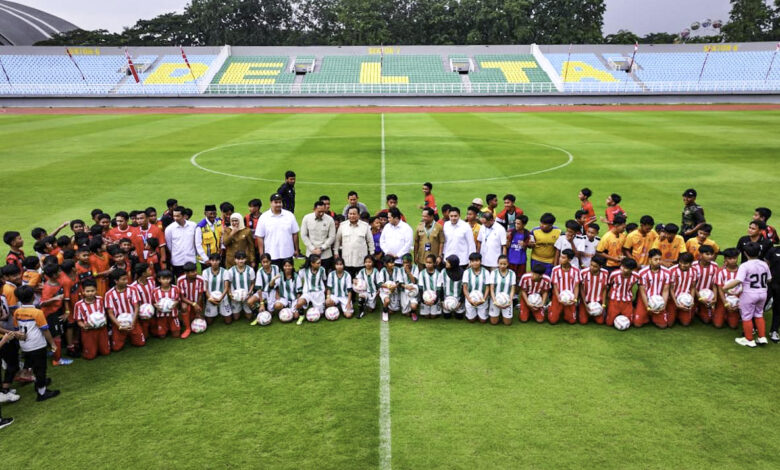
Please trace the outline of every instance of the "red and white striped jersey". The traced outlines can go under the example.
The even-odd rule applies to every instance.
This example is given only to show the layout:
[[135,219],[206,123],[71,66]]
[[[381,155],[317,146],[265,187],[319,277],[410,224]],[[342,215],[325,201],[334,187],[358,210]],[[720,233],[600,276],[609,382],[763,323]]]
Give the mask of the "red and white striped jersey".
[[675,298],[682,293],[690,293],[692,287],[695,286],[698,280],[698,271],[691,266],[687,271],[682,271],[678,265],[675,265],[670,271],[670,282],[673,287],[673,294]]
[[698,280],[696,286],[697,290],[708,289],[713,289],[717,277],[720,269],[715,263],[711,263],[705,268],[699,261],[693,262],[692,269],[697,270]]
[[533,277],[533,273],[526,273],[521,278],[519,282],[520,287],[527,295],[534,294],[542,294],[542,293],[550,290],[551,286],[551,278],[544,274],[539,282],[534,282]]
[[609,273],[606,269],[600,269],[599,273],[595,275],[591,273],[590,268],[583,268],[581,271],[581,276],[582,292],[586,302],[597,302],[601,303],[605,300],[602,297],[602,292],[608,281]]
[[107,292],[103,302],[107,311],[109,309],[113,310],[115,316],[124,313],[133,313],[134,309],[133,290],[129,288],[124,289],[124,291],[120,292],[114,287]]
[[170,298],[177,302],[177,306],[175,306],[171,312],[160,312],[158,308],[157,315],[159,317],[163,317],[174,316],[178,315],[178,303],[181,299],[181,295],[180,291],[177,286],[171,286],[168,291],[163,291],[161,287],[155,288],[153,292],[153,303],[156,304],[163,298]]
[[730,271],[724,266],[719,271],[716,280],[716,285],[721,287],[730,281],[737,278],[736,277],[738,270]]
[[138,280],[129,285],[129,289],[131,289],[133,297],[132,298],[134,303],[145,304],[153,304],[153,292],[156,287],[155,279],[149,276],[146,283],[142,285]]
[[558,292],[568,290],[574,293],[575,287],[581,282],[580,270],[572,266],[568,271],[563,269],[560,265],[553,267],[550,278],[552,285],[558,288]]
[[655,295],[662,295],[664,286],[670,283],[670,270],[662,265],[659,270],[655,271],[651,270],[650,266],[646,266],[639,271],[640,285],[644,286],[646,293],[648,297]]
[[182,297],[192,302],[197,302],[201,299],[201,295],[205,292],[206,284],[205,280],[202,276],[198,275],[192,280],[188,280],[186,274],[181,276],[177,279],[176,286],[181,292]]
[[103,298],[99,296],[96,296],[94,302],[88,304],[85,299],[78,301],[75,305],[74,317],[77,322],[80,321],[87,323],[89,322],[89,317],[92,313],[101,312],[105,314]]
[[632,272],[630,277],[626,278],[622,275],[621,269],[617,269],[610,274],[608,283],[610,287],[609,294],[609,299],[613,301],[621,301],[628,302],[632,301],[633,297],[632,287],[639,283],[639,276],[636,272]]

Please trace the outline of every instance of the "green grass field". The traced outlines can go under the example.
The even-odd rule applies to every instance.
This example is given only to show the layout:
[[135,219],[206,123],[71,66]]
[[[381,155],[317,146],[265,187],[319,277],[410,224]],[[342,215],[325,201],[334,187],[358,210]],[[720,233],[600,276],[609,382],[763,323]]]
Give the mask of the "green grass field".
[[[394,316],[389,325],[391,463],[394,468],[775,468],[780,446],[775,434],[780,413],[775,408],[780,350],[775,344],[752,351],[733,344],[737,332],[700,325],[663,331],[648,327],[621,332],[602,326],[515,324],[509,327],[440,320],[415,322]],[[22,400],[1,410],[18,421],[0,433],[0,454],[6,468],[280,468],[375,468],[380,466],[380,322],[377,314],[361,320],[251,328],[245,323],[215,326],[190,340],[150,340],[149,346],[49,371],[62,396],[38,405],[31,385],[20,389]],[[780,198],[780,112],[670,112],[385,114],[386,192],[397,194],[411,224],[417,223],[422,181],[433,181],[437,202],[466,207],[473,197],[512,192],[532,221],[548,210],[562,223],[578,208],[577,191],[585,185],[593,189],[596,212],[603,213],[606,194],[620,192],[631,222],[648,213],[660,222],[680,222],[682,190],[694,186],[721,247],[734,246],[758,205],[773,207]],[[248,199],[262,197],[265,207],[287,168],[297,171],[297,216],[302,217],[321,194],[329,194],[337,211],[353,188],[372,211],[380,208],[382,115],[377,114],[129,115],[0,115],[0,157],[4,174],[0,192],[0,231],[17,229],[27,237],[34,226],[52,228],[69,218],[85,218],[95,206],[109,212],[163,205],[170,196],[199,213],[204,204],[232,201],[243,214]]]

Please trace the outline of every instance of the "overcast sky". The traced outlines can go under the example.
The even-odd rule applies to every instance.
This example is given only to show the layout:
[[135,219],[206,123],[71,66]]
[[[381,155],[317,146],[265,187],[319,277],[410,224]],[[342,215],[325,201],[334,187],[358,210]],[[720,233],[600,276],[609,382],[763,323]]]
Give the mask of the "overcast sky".
[[[604,19],[604,30],[606,34],[613,33],[620,29],[627,29],[641,35],[651,32],[678,32],[695,21],[701,21],[707,18],[727,21],[730,8],[730,0],[606,0],[607,8]],[[120,32],[124,27],[133,25],[139,18],[148,19],[163,13],[174,11],[181,12],[188,0],[137,0],[129,1],[107,0],[14,0],[20,3],[32,6],[56,15],[84,29],[107,29],[114,32]]]

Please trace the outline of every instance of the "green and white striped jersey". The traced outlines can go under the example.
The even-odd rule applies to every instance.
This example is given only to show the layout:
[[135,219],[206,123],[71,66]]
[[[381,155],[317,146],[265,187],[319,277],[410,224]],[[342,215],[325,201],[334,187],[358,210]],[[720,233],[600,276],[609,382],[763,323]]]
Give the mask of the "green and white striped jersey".
[[430,290],[437,291],[442,287],[442,276],[440,272],[434,269],[434,270],[431,274],[425,269],[417,274],[417,283],[419,287],[422,291]]
[[296,300],[297,296],[297,284],[296,275],[293,271],[292,278],[287,279],[283,275],[277,283],[278,290],[279,296],[288,300],[288,301],[292,301]]
[[324,268],[320,267],[317,272],[312,272],[310,268],[303,269],[298,273],[297,286],[298,289],[303,295],[311,292],[324,292],[325,290],[326,272]]
[[272,279],[281,273],[277,265],[271,265],[271,269],[269,273],[265,271],[262,266],[258,268],[255,282],[255,286],[259,289],[267,293],[271,291],[274,288],[270,285]]
[[516,283],[516,276],[515,272],[511,270],[507,270],[506,274],[502,276],[499,270],[495,269],[491,274],[491,283],[496,294],[499,293],[504,293],[510,296],[511,289]]
[[459,298],[463,297],[462,296],[461,280],[454,280],[449,277],[443,270],[440,274],[441,276],[441,283],[445,296],[453,296]]
[[224,281],[231,281],[227,270],[221,267],[220,266],[218,273],[214,274],[211,268],[210,268],[202,272],[201,274],[205,281],[207,291],[206,294],[208,298],[210,292],[216,291],[220,292],[224,292]]
[[373,269],[369,275],[364,267],[359,272],[356,277],[365,281],[366,281],[367,287],[366,291],[369,295],[373,295],[377,292],[378,288],[385,280],[384,273],[383,274],[384,269],[381,270]]
[[347,297],[352,287],[352,280],[351,275],[344,270],[340,278],[335,270],[328,274],[327,281],[327,287],[329,290],[331,295],[337,297]]
[[412,266],[411,270],[412,276],[411,276],[401,267],[396,265],[393,271],[391,280],[401,285],[412,285],[416,284],[416,279],[418,275],[418,270],[417,266]]
[[462,281],[467,287],[468,293],[477,290],[483,293],[486,286],[492,282],[492,280],[489,275],[490,273],[484,267],[480,267],[479,273],[474,272],[474,270],[470,268],[464,272]]
[[243,289],[251,292],[255,277],[254,270],[246,265],[242,273],[237,266],[233,266],[228,271],[232,289]]

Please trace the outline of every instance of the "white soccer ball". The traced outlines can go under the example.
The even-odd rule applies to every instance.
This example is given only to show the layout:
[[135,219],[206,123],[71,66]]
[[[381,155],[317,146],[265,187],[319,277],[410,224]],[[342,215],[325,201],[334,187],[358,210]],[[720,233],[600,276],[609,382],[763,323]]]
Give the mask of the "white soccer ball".
[[141,305],[140,306],[138,315],[140,319],[146,320],[150,319],[154,316],[155,310],[153,305],[146,303]]
[[614,320],[614,327],[619,330],[622,331],[626,330],[630,327],[631,323],[631,322],[628,317],[627,317],[623,315],[618,315]]
[[569,290],[564,290],[560,292],[559,293],[559,299],[562,304],[567,305],[571,305],[575,302],[576,298],[573,292]]
[[446,296],[443,302],[443,307],[446,312],[454,312],[458,307],[460,303],[459,299],[454,296]]
[[272,320],[272,314],[267,311],[262,311],[258,313],[257,318],[258,324],[262,326],[266,326],[270,324]]
[[200,318],[197,318],[192,321],[191,326],[191,331],[197,334],[204,332],[207,328],[207,323],[204,319]]
[[168,313],[172,311],[175,304],[175,302],[172,298],[164,297],[156,304],[159,310],[164,313]]
[[422,298],[425,303],[430,303],[435,302],[437,298],[437,293],[433,290],[425,290],[422,295]]
[[503,292],[500,292],[495,295],[496,305],[497,307],[501,308],[505,308],[510,306],[511,302],[509,295]]
[[353,286],[355,291],[359,293],[367,291],[368,285],[365,279],[354,279],[353,282]]
[[590,302],[586,305],[586,309],[589,315],[595,317],[601,316],[603,313],[603,305],[599,302]]
[[482,302],[484,299],[482,291],[476,290],[474,290],[469,293],[469,298],[472,302],[477,303]]
[[334,306],[332,307],[327,307],[324,314],[326,319],[330,321],[334,321],[338,319],[340,314],[339,308]]
[[688,293],[684,292],[677,296],[677,300],[678,304],[685,308],[691,308],[693,305],[694,301],[692,296]]
[[531,294],[527,296],[528,305],[533,308],[541,308],[543,305],[543,299],[541,295],[536,293],[535,294]]
[[651,295],[648,299],[648,309],[654,312],[658,312],[662,310],[666,304],[662,295]]
[[699,301],[705,304],[710,305],[714,303],[716,299],[715,293],[709,289],[701,289],[698,293]]
[[235,290],[231,290],[231,294],[230,294],[233,301],[238,302],[242,302],[246,300],[248,298],[249,294],[248,290],[244,289],[233,289]]
[[289,322],[293,320],[294,316],[293,311],[289,308],[284,308],[279,311],[278,315],[281,322]]
[[396,286],[396,283],[392,281],[388,281],[382,284],[382,285],[385,289],[389,289],[388,290]]
[[407,289],[407,292],[408,296],[415,298],[416,297],[419,295],[419,288],[417,285],[413,285],[411,289]]
[[742,293],[742,289],[743,289],[742,283],[739,283],[734,287],[727,291],[727,293],[734,296],[738,296]]
[[89,315],[88,320],[89,325],[93,328],[100,328],[106,326],[106,315],[102,312],[94,312]]
[[132,328],[133,324],[133,315],[129,313],[122,313],[117,316],[117,321],[121,329],[127,329]]
[[318,308],[312,307],[306,311],[306,319],[310,322],[317,322],[321,317],[321,313]]
[[218,301],[222,294],[222,292],[220,291],[211,291],[209,295],[210,299],[211,299],[214,301]]
[[733,295],[729,295],[725,297],[725,301],[726,305],[730,307],[731,309],[735,309],[739,307],[739,297]]

